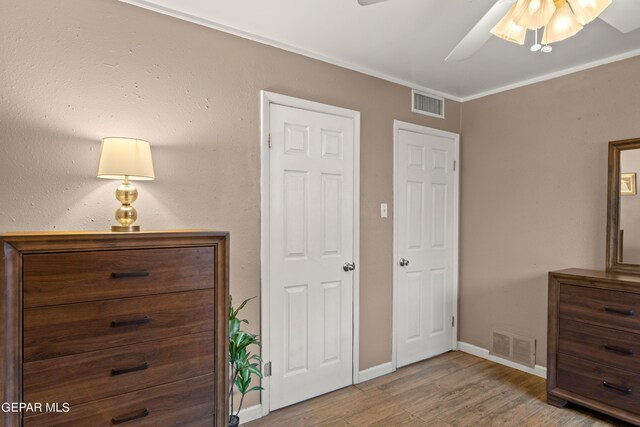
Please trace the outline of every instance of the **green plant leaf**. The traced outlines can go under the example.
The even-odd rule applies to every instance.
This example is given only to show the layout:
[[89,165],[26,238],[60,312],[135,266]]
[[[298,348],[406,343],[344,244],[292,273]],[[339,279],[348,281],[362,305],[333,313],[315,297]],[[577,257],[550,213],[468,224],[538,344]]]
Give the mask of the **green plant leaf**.
[[233,393],[234,386],[242,396],[238,410],[242,407],[242,403],[245,395],[249,392],[262,390],[263,388],[259,386],[255,386],[251,387],[252,378],[254,375],[260,379],[263,378],[261,367],[262,358],[258,355],[251,352],[250,347],[253,346],[260,348],[261,344],[259,335],[250,333],[242,330],[242,324],[249,324],[248,320],[237,318],[240,312],[254,297],[244,300],[238,307],[234,309],[232,299],[230,296],[229,315],[229,362],[233,387],[231,388],[230,393]]
[[235,311],[234,313],[234,317],[244,308],[247,303],[257,297],[254,296],[243,301],[240,305]]

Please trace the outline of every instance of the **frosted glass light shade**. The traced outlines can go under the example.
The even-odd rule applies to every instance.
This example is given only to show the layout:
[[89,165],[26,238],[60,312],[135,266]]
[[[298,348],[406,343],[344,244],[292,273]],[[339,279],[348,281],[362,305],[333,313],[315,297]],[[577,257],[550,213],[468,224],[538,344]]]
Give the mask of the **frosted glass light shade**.
[[559,4],[549,23],[546,25],[542,41],[543,44],[548,44],[560,41],[570,37],[579,32],[583,27],[576,19],[570,8],[568,3],[564,2]]
[[132,180],[152,180],[155,178],[150,147],[150,144],[146,141],[132,138],[111,137],[102,139],[100,159],[98,168],[97,177],[109,179],[124,179],[126,175]]
[[506,15],[501,20],[497,25],[492,28],[490,32],[494,35],[511,42],[521,45],[523,45],[526,37],[526,28],[516,24],[513,18],[513,14],[517,4],[514,4]]
[[611,4],[611,0],[568,0],[575,16],[577,21],[581,24],[584,25],[592,21],[596,18]]
[[533,30],[543,27],[547,24],[556,10],[556,6],[553,0],[518,0],[515,6],[512,17],[517,25]]

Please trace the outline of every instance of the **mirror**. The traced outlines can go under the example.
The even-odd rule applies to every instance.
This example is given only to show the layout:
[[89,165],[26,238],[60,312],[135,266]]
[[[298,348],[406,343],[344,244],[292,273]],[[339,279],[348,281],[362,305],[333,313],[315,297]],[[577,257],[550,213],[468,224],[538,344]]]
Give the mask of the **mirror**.
[[609,143],[609,165],[607,231],[607,271],[623,272],[640,274],[640,194],[637,190],[637,179],[640,172],[640,139],[614,141]]

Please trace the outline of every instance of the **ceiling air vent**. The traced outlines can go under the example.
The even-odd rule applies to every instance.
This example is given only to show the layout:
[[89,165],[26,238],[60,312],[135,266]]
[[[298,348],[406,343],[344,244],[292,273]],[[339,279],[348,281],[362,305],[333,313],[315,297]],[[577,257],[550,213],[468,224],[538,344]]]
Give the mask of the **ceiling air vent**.
[[443,97],[418,91],[414,89],[412,92],[412,112],[414,112],[426,115],[440,118],[444,118],[444,103],[445,101]]

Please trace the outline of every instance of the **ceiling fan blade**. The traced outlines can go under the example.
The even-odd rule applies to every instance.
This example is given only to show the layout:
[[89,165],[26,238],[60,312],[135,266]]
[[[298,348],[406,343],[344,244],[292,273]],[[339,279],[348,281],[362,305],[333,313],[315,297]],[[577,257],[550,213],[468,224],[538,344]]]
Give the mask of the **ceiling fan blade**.
[[358,2],[361,6],[365,6],[373,4],[383,2],[388,0],[358,0]]
[[475,25],[449,54],[444,60],[448,62],[459,61],[469,58],[476,52],[488,41],[491,36],[490,30],[494,27],[507,12],[516,0],[498,0],[489,10]]
[[599,18],[623,33],[627,33],[640,28],[640,1],[636,0],[615,0],[600,14]]

